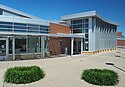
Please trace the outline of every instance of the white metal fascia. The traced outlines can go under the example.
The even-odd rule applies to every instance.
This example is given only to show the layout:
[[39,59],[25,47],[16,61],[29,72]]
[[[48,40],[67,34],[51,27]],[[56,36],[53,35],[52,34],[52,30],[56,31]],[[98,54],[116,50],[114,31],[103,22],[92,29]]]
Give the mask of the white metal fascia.
[[64,20],[72,19],[77,18],[88,17],[97,15],[96,14],[96,12],[94,11],[87,11],[89,12],[84,12],[72,14],[61,16],[61,19]]
[[0,32],[1,35],[20,35],[29,36],[27,35],[34,36],[39,36],[52,37],[71,37],[80,38],[84,38],[84,35],[76,34],[47,34],[33,33],[29,33],[15,32]]
[[97,17],[108,23],[119,26],[119,24],[115,22],[113,22],[102,17],[102,15],[101,17],[99,13],[96,12],[98,11],[93,10],[95,11],[90,11],[78,13],[72,14],[61,16],[61,19],[64,20],[74,19],[88,17]]
[[7,22],[13,22],[22,23],[26,23],[37,24],[49,26],[50,22],[49,24],[49,21],[44,20],[30,19],[23,18],[17,17],[5,16],[1,16],[0,14],[0,21]]

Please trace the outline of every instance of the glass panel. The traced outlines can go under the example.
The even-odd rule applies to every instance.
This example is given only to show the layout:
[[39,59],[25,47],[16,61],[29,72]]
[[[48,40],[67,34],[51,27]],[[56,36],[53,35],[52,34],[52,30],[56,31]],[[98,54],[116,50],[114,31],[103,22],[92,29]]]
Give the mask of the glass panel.
[[0,31],[12,31],[12,29],[8,28],[0,28]]
[[89,25],[87,24],[83,24],[83,28],[86,29],[88,29]]
[[12,28],[12,26],[8,25],[0,25],[0,28]]
[[0,61],[1,59],[2,56],[6,56],[6,40],[0,40]]
[[76,29],[78,30],[73,30],[73,33],[82,33],[82,30],[80,29]]
[[88,51],[88,43],[85,43],[85,51]]
[[81,18],[80,20],[73,20],[72,23],[73,24],[83,23],[82,22]]
[[78,52],[81,52],[81,41],[78,41]]
[[18,54],[19,53],[26,53],[26,36],[15,36],[15,47],[16,51],[14,51]]
[[10,22],[0,22],[0,25],[12,25],[14,23]]
[[39,33],[39,28],[28,27],[30,28],[28,28],[30,33],[31,32]]
[[88,19],[83,19],[83,22],[86,24],[88,24],[89,19],[88,21]]
[[77,24],[79,25],[73,25],[73,28],[82,28],[82,24]]
[[36,52],[40,52],[40,38],[36,36],[37,37],[33,36],[29,36],[28,39],[28,52],[31,53]]
[[21,23],[20,23],[14,23],[14,26],[25,26],[26,28],[27,24]]
[[88,34],[85,34],[85,38],[88,38]]

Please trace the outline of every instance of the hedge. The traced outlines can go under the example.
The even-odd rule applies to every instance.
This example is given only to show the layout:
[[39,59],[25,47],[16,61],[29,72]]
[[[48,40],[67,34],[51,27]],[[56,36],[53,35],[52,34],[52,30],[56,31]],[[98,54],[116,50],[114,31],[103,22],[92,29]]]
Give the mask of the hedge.
[[118,84],[118,82],[119,82],[117,73],[114,72],[114,71],[106,69],[86,69],[88,70],[84,70],[81,76],[81,78],[85,80],[87,82],[91,84],[103,86],[112,86]]
[[45,72],[43,71],[44,70],[37,66],[24,66],[20,67],[8,68],[6,72],[5,73],[4,77],[4,81],[8,83],[23,84],[34,82],[39,80],[43,78],[44,78],[45,74]]

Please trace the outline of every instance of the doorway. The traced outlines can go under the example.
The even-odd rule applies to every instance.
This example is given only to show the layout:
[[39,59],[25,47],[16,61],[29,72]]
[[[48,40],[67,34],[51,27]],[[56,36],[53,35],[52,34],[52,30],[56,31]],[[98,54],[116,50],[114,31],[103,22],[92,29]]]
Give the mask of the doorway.
[[6,38],[0,38],[0,61],[3,61],[8,59],[8,39]]
[[74,46],[74,54],[80,54],[81,52],[81,39],[77,38],[77,40],[75,37]]

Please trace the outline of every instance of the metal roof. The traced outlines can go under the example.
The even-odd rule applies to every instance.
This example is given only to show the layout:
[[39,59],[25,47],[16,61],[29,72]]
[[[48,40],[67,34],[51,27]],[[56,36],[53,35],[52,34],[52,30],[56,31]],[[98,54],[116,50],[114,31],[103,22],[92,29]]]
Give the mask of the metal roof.
[[18,10],[16,10],[7,6],[0,4],[0,9],[2,9],[16,14],[21,15],[34,19],[42,19],[35,16],[33,16],[31,15]]
[[95,10],[93,11],[84,12],[72,14],[62,16],[61,18],[62,20],[66,20],[78,18],[89,17],[97,17],[108,23],[115,25],[119,26],[118,25],[118,23],[108,20],[104,18],[100,15],[99,16],[99,12],[98,14]]

